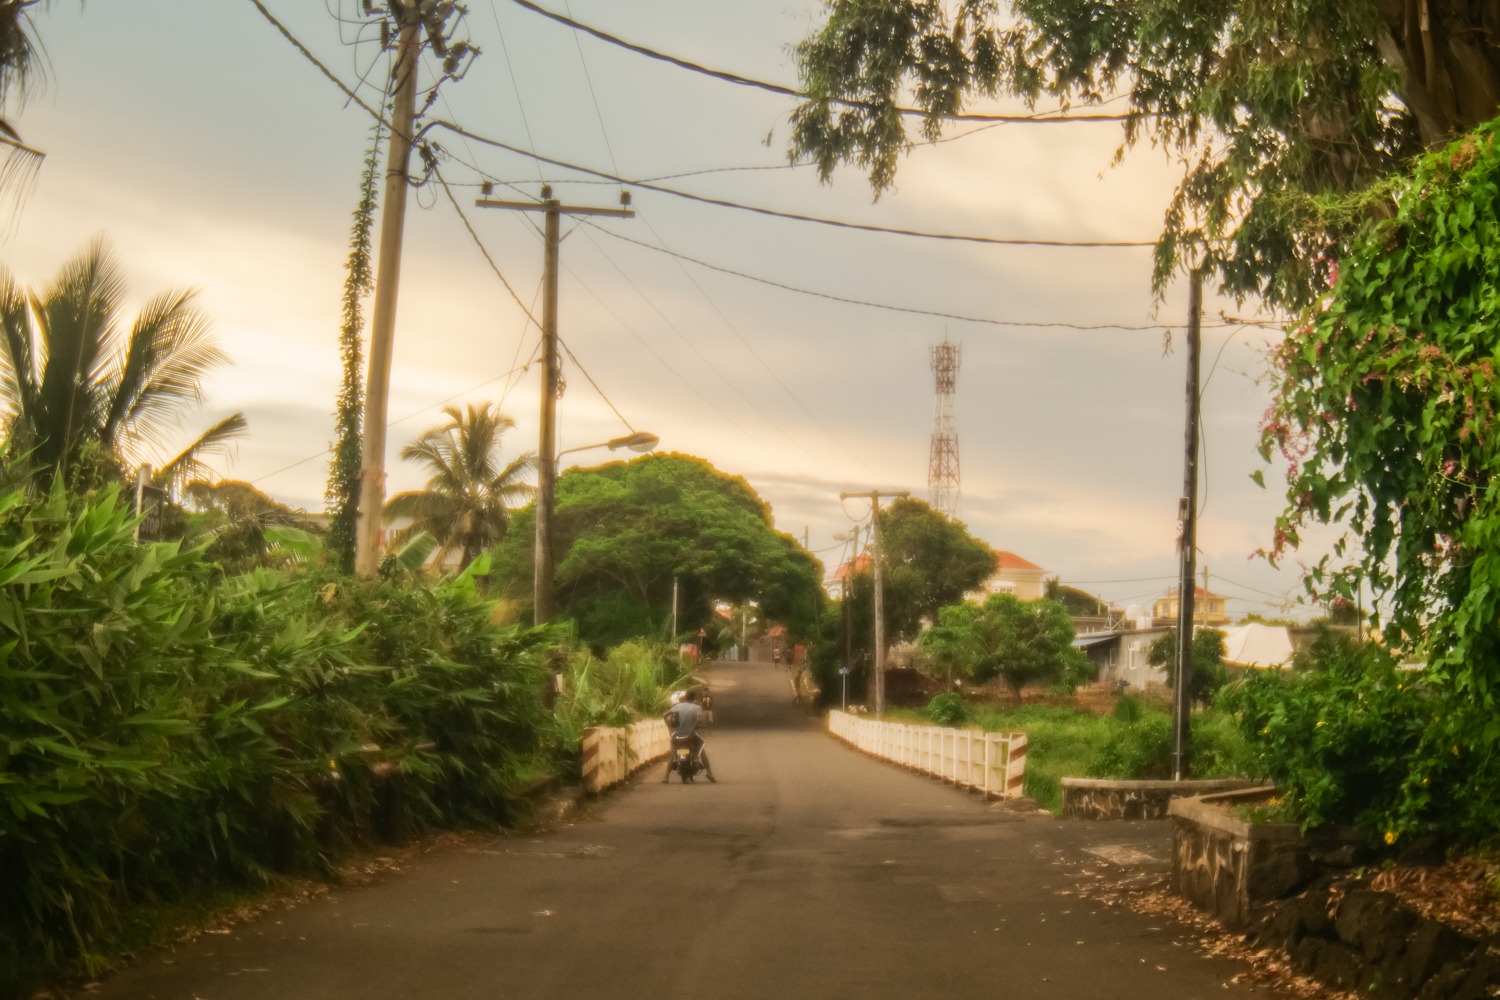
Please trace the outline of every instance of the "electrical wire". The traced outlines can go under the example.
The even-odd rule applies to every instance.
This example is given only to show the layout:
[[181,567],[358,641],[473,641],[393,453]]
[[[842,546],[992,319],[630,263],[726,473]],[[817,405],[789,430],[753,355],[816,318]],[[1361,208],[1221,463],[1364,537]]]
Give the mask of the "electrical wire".
[[[610,158],[612,168],[616,174],[620,172],[604,121],[602,112],[581,45],[576,32],[573,36],[587,86],[592,100],[607,152]],[[569,0],[563,0],[566,9],[571,18],[571,9]]]
[[633,434],[636,430],[612,402],[567,345],[565,341],[559,336],[558,341],[574,364],[617,417]]
[[629,285],[696,356],[758,415],[791,444],[803,453],[812,462],[822,466],[826,472],[836,475],[835,471],[819,459],[768,415],[691,342],[677,325],[672,322],[665,314],[608,253],[593,240],[591,233],[584,231],[591,242]]
[[[664,240],[643,212],[637,210],[637,216],[647,227],[656,238],[662,250],[672,256],[679,269],[745,348],[781,388],[823,432],[873,478],[878,478],[877,474],[821,421],[791,389],[757,351],[752,344],[729,319],[682,263],[681,258],[666,248]],[[609,232],[601,227],[594,227],[603,232]]]
[[[629,42],[526,0],[511,0],[519,6],[606,42],[643,56],[730,83],[806,100],[818,100],[813,95],[784,86],[711,68],[643,46]],[[957,113],[947,114],[934,114],[921,109],[897,106],[893,109],[901,115],[956,121],[974,121],[1017,124],[1032,123],[1125,121],[1129,115],[1088,115],[1057,117],[974,114]],[[870,102],[832,97],[827,97],[830,103],[869,110],[886,111],[888,107]]]
[[[533,358],[524,365],[491,378],[399,418],[387,422],[386,427],[389,428],[451,401],[491,383],[507,377],[517,371],[521,371],[530,366],[537,359]],[[269,473],[248,481],[252,485],[331,453],[333,449],[330,447]]]
[[805,475],[796,469],[781,455],[766,445],[737,421],[722,410],[693,383],[678,371],[628,324],[565,263],[563,267],[594,300],[623,328],[670,372],[711,409],[768,455],[779,461],[795,474]]
[[[617,183],[710,205],[774,217],[860,231],[930,239],[1006,246],[1096,248],[1139,248],[1156,246],[1156,241],[1077,241],[997,238],[968,234],[937,233],[851,222],[789,212],[698,195],[646,182],[631,180],[612,174],[549,157],[474,133],[446,119],[432,118],[427,127],[437,126],[473,141],[531,158],[536,161],[597,177]],[[311,62],[343,92],[369,114],[386,125],[394,135],[411,138],[396,128],[336,76],[266,9],[261,0],[250,0],[266,18]]]
[[[585,224],[618,240],[699,265],[704,268],[783,290],[846,304],[917,315],[922,315],[974,323],[1010,327],[1037,328],[1061,328],[1085,331],[1108,330],[1137,331],[1152,331],[1179,326],[1182,324],[1129,325],[1123,324],[1080,324],[1058,321],[1035,321],[1003,320],[886,304],[807,289],[710,263],[701,259],[629,237],[591,222]],[[1216,324],[1205,324],[1205,328],[1215,328]]]
[[[536,145],[529,126],[529,120],[524,108],[524,104],[515,74],[514,67],[500,22],[496,0],[491,0],[492,15],[495,21],[497,33],[505,60],[513,91],[527,137],[528,145],[534,150]],[[539,179],[541,175],[541,166],[538,161],[536,165]]]
[[605,179],[622,185],[665,194],[704,204],[794,221],[805,222],[852,230],[946,241],[969,242],[990,245],[1065,248],[1143,248],[1156,246],[1156,241],[1078,241],[989,237],[970,234],[939,233],[851,222],[749,205],[724,199],[713,198],[624,177],[534,153],[498,140],[479,135],[447,120],[434,118],[429,123],[474,141],[520,155],[531,157],[543,163]]

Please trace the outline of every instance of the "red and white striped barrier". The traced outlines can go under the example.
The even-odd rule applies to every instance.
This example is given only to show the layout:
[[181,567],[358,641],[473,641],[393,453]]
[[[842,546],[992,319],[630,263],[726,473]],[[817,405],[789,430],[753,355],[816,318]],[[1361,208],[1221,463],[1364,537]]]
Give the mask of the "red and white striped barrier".
[[670,749],[670,735],[663,720],[649,720],[623,728],[592,727],[584,729],[582,745],[582,765],[583,783],[586,790],[597,793],[625,779],[636,770],[667,754]]
[[997,733],[874,721],[839,711],[829,711],[828,728],[831,735],[865,753],[935,777],[992,798],[1015,798],[1023,795],[1027,741],[1025,733]]

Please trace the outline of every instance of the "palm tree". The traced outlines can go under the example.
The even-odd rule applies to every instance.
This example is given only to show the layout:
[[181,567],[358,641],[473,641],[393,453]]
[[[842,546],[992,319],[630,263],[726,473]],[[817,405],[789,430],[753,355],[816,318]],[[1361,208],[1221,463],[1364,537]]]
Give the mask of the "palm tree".
[[397,534],[391,543],[398,547],[425,530],[438,540],[437,565],[442,565],[453,551],[461,551],[463,567],[504,537],[511,508],[533,497],[536,488],[524,481],[535,467],[535,456],[528,452],[500,468],[500,439],[515,423],[486,403],[468,406],[466,413],[454,405],[443,408],[450,422],[433,428],[402,449],[400,458],[423,463],[433,472],[424,490],[398,494],[385,505],[386,518],[412,517],[412,523]]
[[[9,274],[0,268],[0,402],[6,406],[6,448],[12,457],[27,454],[36,466],[48,470],[69,467],[91,448],[103,451],[104,459],[124,471],[145,461],[187,409],[203,403],[202,382],[209,371],[230,361],[217,345],[206,318],[191,306],[192,291],[162,293],[148,302],[127,331],[119,325],[117,316],[126,290],[119,261],[100,239],[64,266],[48,288],[30,292],[20,289]],[[173,487],[209,472],[200,459],[210,452],[219,451],[248,428],[242,413],[236,413],[212,426],[182,452],[161,465],[156,481]]]

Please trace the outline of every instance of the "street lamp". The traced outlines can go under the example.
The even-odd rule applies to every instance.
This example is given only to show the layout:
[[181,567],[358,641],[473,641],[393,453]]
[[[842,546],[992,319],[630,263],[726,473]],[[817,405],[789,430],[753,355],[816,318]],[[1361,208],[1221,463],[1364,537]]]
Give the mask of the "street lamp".
[[559,469],[561,457],[566,454],[605,447],[611,450],[617,450],[623,447],[635,452],[642,453],[652,451],[659,443],[659,436],[646,432],[635,432],[629,435],[604,442],[589,445],[566,449],[558,453],[556,461]]

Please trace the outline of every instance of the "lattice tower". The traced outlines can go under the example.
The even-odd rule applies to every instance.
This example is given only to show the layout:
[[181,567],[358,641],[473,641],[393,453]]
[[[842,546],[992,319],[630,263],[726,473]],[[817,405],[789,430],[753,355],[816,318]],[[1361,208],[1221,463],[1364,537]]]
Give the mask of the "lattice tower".
[[961,363],[961,346],[950,343],[945,338],[944,343],[931,347],[931,366],[935,374],[936,392],[934,427],[931,442],[929,469],[929,492],[931,505],[952,517],[958,517],[960,505],[960,461],[954,409],[957,376]]

